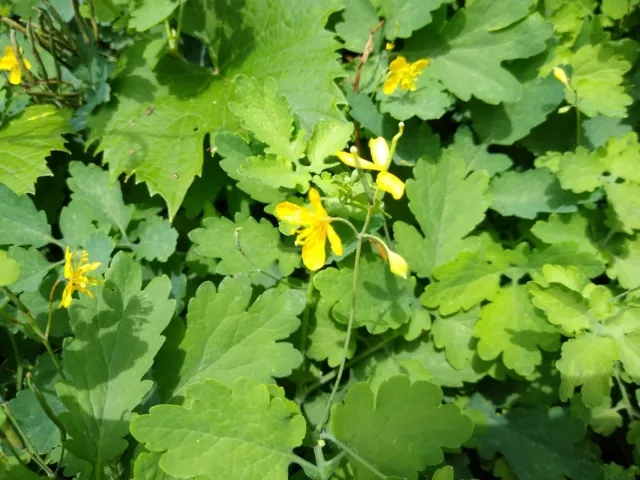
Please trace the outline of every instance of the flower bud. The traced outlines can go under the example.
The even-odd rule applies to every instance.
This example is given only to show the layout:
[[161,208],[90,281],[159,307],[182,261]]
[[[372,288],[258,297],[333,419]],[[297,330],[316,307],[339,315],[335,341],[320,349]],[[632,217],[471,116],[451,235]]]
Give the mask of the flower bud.
[[389,249],[388,254],[389,263],[391,272],[396,275],[406,279],[408,275],[408,267],[407,263],[403,257]]

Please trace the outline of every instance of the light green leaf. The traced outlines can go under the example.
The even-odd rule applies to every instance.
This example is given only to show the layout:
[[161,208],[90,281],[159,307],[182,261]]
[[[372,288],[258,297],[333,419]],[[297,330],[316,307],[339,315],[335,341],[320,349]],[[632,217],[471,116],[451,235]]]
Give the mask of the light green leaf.
[[491,144],[510,145],[529,134],[531,130],[546,120],[547,116],[559,106],[563,98],[563,86],[552,76],[545,78],[537,78],[523,85],[523,94],[517,101],[494,106],[475,100],[471,104],[471,111],[474,130],[478,133],[484,143]]
[[[256,269],[265,270],[277,261],[281,276],[287,276],[292,273],[299,263],[299,253],[297,249],[288,249],[281,243],[279,231],[267,219],[263,219],[258,223],[252,216],[241,220],[237,217],[236,223],[224,217],[218,218],[210,217],[203,220],[203,228],[195,229],[189,233],[189,237],[195,245],[195,250],[198,254],[211,258],[221,259],[216,268],[216,273],[223,275],[234,275],[238,273],[252,274],[253,280],[264,281],[264,275],[256,272]],[[239,243],[244,255],[238,250],[237,243]]]
[[[327,360],[329,367],[337,367],[343,359],[344,344],[346,337],[346,326],[335,321],[331,316],[332,303],[322,297],[317,304],[311,322],[309,334],[309,345],[306,353],[309,358],[318,361],[322,361]],[[356,340],[353,336],[350,338],[349,347],[347,353],[347,358],[351,358],[354,354],[356,350]]]
[[614,183],[604,186],[608,201],[612,207],[617,221],[622,231],[628,234],[633,234],[635,230],[640,230],[640,184],[634,183]]
[[594,431],[600,435],[609,436],[618,428],[622,426],[624,422],[622,416],[619,411],[611,406],[611,397],[607,398],[605,404],[594,409],[590,409],[584,405],[581,393],[576,393],[571,399],[571,412],[574,417],[582,419],[585,424],[590,426]]
[[[23,291],[31,292],[36,290],[46,275],[54,266],[35,248],[10,247],[8,253],[9,257],[17,261],[20,265],[21,271],[19,281],[12,285],[11,289],[15,294]],[[3,269],[0,266],[0,273]]]
[[[17,393],[15,398],[11,399],[8,403],[10,409],[27,438],[37,452],[43,455],[49,453],[56,447],[60,445],[60,431],[44,412],[32,390],[22,390]],[[47,402],[56,415],[65,410],[55,396],[44,394]]]
[[[170,340],[156,361],[158,374],[156,378],[165,399],[183,395],[188,386],[210,377],[226,385],[230,385],[241,376],[254,378],[261,383],[272,383],[274,377],[286,377],[302,362],[301,354],[289,343],[277,342],[286,338],[299,327],[298,316],[304,308],[304,294],[297,290],[268,290],[251,303],[253,293],[248,277],[244,276],[224,278],[217,291],[213,283],[207,282],[202,284],[189,304],[186,332],[169,336]],[[179,357],[183,359],[179,364],[174,360]]]
[[84,205],[80,202],[71,201],[68,205],[64,207],[60,213],[59,224],[65,242],[72,247],[78,248],[84,245],[90,236],[99,232],[108,234],[111,228],[111,224],[101,224],[97,227],[89,214],[87,215]]
[[286,480],[288,476],[288,467],[292,460],[292,450],[301,445],[305,434],[305,421],[297,406],[285,398],[283,390],[275,386],[260,385],[252,379],[240,378],[229,388],[211,379],[192,385],[187,389],[185,406],[163,405],[152,407],[149,414],[140,416],[132,422],[131,431],[135,438],[153,452],[164,452],[159,464],[163,471],[179,478],[196,477],[200,479],[239,478],[246,480]]
[[159,466],[159,462],[163,454],[156,452],[151,453],[143,452],[136,458],[133,472],[134,476],[132,480],[178,480],[178,477],[175,477],[164,472]]
[[[418,301],[414,295],[416,281],[413,276],[406,280],[391,273],[388,265],[377,256],[371,255],[362,256],[359,269],[359,279],[356,291],[357,298],[354,327],[365,326],[371,334],[380,334],[389,329],[395,329],[410,321],[412,310],[417,307]],[[344,267],[339,270],[335,268],[328,268],[318,273],[314,278],[314,285],[320,292],[322,298],[334,304],[332,311],[333,318],[344,325],[348,323],[351,307],[351,292],[353,281],[353,268]]]
[[398,251],[407,261],[411,269],[421,277],[431,277],[434,268],[455,259],[458,253],[464,249],[464,239],[484,218],[485,212],[489,205],[489,200],[486,194],[488,187],[488,176],[485,172],[477,171],[467,176],[467,170],[464,159],[453,149],[443,150],[440,160],[421,159],[414,169],[414,179],[408,179],[406,188],[409,206],[422,231],[422,236],[414,226],[401,222],[394,223],[394,230]]
[[123,201],[121,188],[118,180],[112,183],[109,178],[109,173],[98,166],[93,164],[86,165],[79,162],[71,162],[69,166],[70,177],[67,182],[72,192],[72,202],[80,205],[83,209],[85,215],[99,223],[109,224],[116,228],[124,235],[131,219],[131,210],[127,208]]
[[604,405],[610,394],[610,379],[614,374],[614,362],[619,358],[615,343],[611,338],[596,335],[589,333],[584,333],[564,343],[562,347],[562,357],[556,364],[556,368],[560,371],[562,380],[560,388],[560,398],[564,401],[568,400],[573,394],[576,387],[582,385],[582,396],[585,405],[590,408],[595,408]]
[[129,27],[138,31],[143,32],[162,22],[169,17],[180,4],[187,0],[137,0],[135,9],[131,11],[131,16],[129,22]]
[[139,237],[139,242],[133,248],[136,255],[150,261],[157,260],[165,263],[174,252],[176,247],[178,236],[177,232],[166,219],[154,216],[148,220],[144,221],[138,229]]
[[572,334],[590,328],[591,325],[589,311],[589,304],[582,294],[562,284],[557,283],[553,283],[547,288],[543,287],[538,284],[533,283],[529,285],[529,292],[532,297],[532,301],[535,306],[545,312],[549,321],[553,324],[562,327],[565,332]]
[[266,184],[260,179],[247,175],[245,171],[240,170],[246,168],[247,159],[254,156],[254,153],[244,139],[239,136],[229,133],[224,132],[217,135],[215,139],[217,151],[223,158],[220,162],[220,166],[227,174],[231,178],[237,181],[237,187],[248,194],[254,199],[263,203],[277,203],[284,200],[288,196],[288,191],[284,188],[271,187]]
[[473,139],[473,134],[469,128],[465,126],[461,126],[456,132],[453,145],[455,149],[464,158],[468,171],[483,170],[490,176],[500,173],[510,168],[513,162],[507,155],[500,153],[489,153],[485,144],[476,145]]
[[333,155],[336,151],[343,150],[350,140],[353,133],[353,124],[333,121],[325,121],[316,124],[312,135],[307,146],[306,153],[310,163],[308,170],[313,173],[317,174],[334,165],[325,163],[324,162],[326,158]]
[[309,187],[310,176],[305,168],[296,166],[291,162],[280,156],[270,155],[264,156],[254,156],[247,158],[245,162],[238,167],[237,171],[246,179],[261,183],[273,189],[278,189],[282,188],[289,189],[298,189],[302,191],[307,191]]
[[549,264],[568,267],[573,266],[580,269],[588,278],[593,278],[602,274],[605,269],[605,264],[600,256],[579,251],[579,246],[574,242],[565,242],[552,245],[546,248],[538,249],[534,250],[529,258],[527,265],[529,272],[535,281],[537,281],[544,265]]
[[561,154],[553,152],[537,159],[535,163],[537,167],[546,167],[556,174],[563,188],[570,190],[576,193],[591,192],[602,185],[602,176],[606,169],[606,164],[603,159],[596,154],[588,151],[586,148],[580,146],[573,152],[568,152]]
[[484,255],[480,253],[461,252],[454,261],[437,267],[433,272],[434,282],[428,285],[421,297],[422,304],[429,308],[439,308],[441,315],[449,315],[461,309],[468,310],[482,301],[494,297],[500,286],[500,278],[505,266],[491,263],[486,260]]
[[135,175],[138,182],[146,182],[152,195],[159,193],[168,204],[170,220],[174,218],[193,179],[201,175],[203,158],[203,138],[210,133],[214,136],[221,130],[232,131],[240,126],[240,121],[228,110],[228,102],[236,100],[232,80],[239,74],[255,77],[261,82],[272,76],[278,83],[278,90],[289,102],[292,112],[299,117],[304,128],[309,131],[320,120],[344,120],[337,106],[345,100],[332,79],[342,75],[342,69],[337,61],[335,51],[339,46],[332,34],[324,29],[325,21],[339,6],[331,0],[305,0],[292,3],[288,0],[277,0],[268,4],[261,0],[247,0],[241,8],[231,8],[226,2],[207,2],[195,17],[198,23],[211,17],[215,22],[201,26],[207,38],[218,38],[219,44],[214,60],[219,75],[213,75],[210,69],[189,66],[170,56],[164,57],[153,71],[144,56],[149,44],[140,41],[123,54],[128,61],[124,72],[120,75],[115,100],[91,120],[91,142],[100,138],[97,151],[104,151],[104,162],[108,164],[112,182],[122,174]]
[[433,475],[431,480],[455,480],[454,474],[454,470],[452,466],[447,465],[437,470]]
[[21,276],[22,269],[20,263],[15,259],[8,256],[7,252],[0,250],[0,286],[8,286],[16,283]]
[[174,310],[174,300],[167,300],[171,285],[167,277],[154,278],[142,291],[141,267],[129,256],[120,252],[114,259],[105,276],[108,286],[92,287],[94,298],[85,297],[74,301],[70,309],[71,325],[75,335],[74,341],[64,345],[63,358],[67,379],[56,383],[57,393],[68,410],[60,415],[70,437],[66,443],[68,450],[78,457],[93,464],[95,471],[103,471],[105,464],[123,452],[128,443],[123,438],[127,433],[132,412],[152,386],[151,380],[141,380],[151,366],[155,355],[164,341],[161,333],[168,324]]
[[409,377],[400,374],[382,384],[375,395],[367,383],[359,383],[351,387],[347,393],[343,404],[332,407],[330,426],[332,433],[339,442],[347,446],[347,455],[357,478],[362,480],[379,478],[349,453],[354,452],[385,475],[417,480],[419,472],[429,465],[437,465],[445,459],[441,447],[457,448],[470,437],[473,429],[471,421],[455,405],[442,405],[443,396],[440,387],[427,382],[410,383]]
[[[606,44],[591,45],[587,44],[578,49],[570,58],[569,62],[572,67],[571,86],[577,94],[577,106],[586,116],[593,117],[600,114],[612,117],[626,117],[626,108],[633,103],[633,98],[627,94],[623,85],[624,76],[633,65],[622,56],[618,55],[614,47]],[[567,88],[565,92],[565,97],[570,104],[576,103],[575,93]]]
[[447,0],[380,0],[381,13],[385,18],[385,34],[386,38],[392,40],[398,37],[403,38],[407,38],[411,36],[412,32],[421,28],[428,24],[432,21],[432,17],[431,12],[439,8]]
[[12,245],[17,246],[24,245],[38,248],[51,243],[59,243],[51,235],[51,230],[44,212],[36,210],[31,199],[27,195],[19,196],[4,185],[0,183],[0,245]]
[[484,410],[487,421],[486,428],[477,437],[479,454],[485,458],[493,458],[498,451],[503,455],[519,480],[564,480],[568,477],[574,480],[601,480],[599,464],[594,463],[591,453],[586,449],[575,446],[585,437],[585,430],[581,421],[572,417],[566,408],[555,407],[548,409],[531,409],[517,408],[509,411],[504,415]]
[[490,192],[492,200],[491,208],[505,216],[517,216],[523,218],[534,219],[540,212],[553,212],[564,213],[577,211],[576,205],[591,200],[587,195],[578,195],[562,189],[555,176],[547,168],[540,168],[521,171],[509,171],[493,178],[491,183]]
[[388,113],[393,117],[398,120],[404,121],[416,116],[423,120],[431,120],[441,118],[451,107],[453,103],[453,98],[445,92],[444,86],[427,70],[418,78],[416,91],[406,91],[399,89],[390,96],[379,91],[377,98],[380,102],[380,111],[383,113]]
[[526,376],[533,374],[536,368],[542,361],[542,356],[539,349],[547,351],[556,351],[560,345],[560,337],[555,328],[547,322],[545,316],[534,307],[524,286],[518,285],[513,285],[502,289],[497,297],[489,304],[483,307],[480,313],[480,319],[475,326],[475,336],[479,338],[477,347],[478,355],[485,360],[493,360],[502,354],[502,361],[506,367],[513,370],[519,375]]
[[632,237],[624,236],[618,236],[613,239],[611,243],[610,250],[611,259],[607,274],[611,279],[616,279],[621,286],[626,289],[631,289],[640,286],[640,235],[636,235]]
[[4,184],[20,196],[26,193],[35,193],[35,182],[39,177],[53,174],[47,166],[46,159],[52,151],[66,151],[64,147],[65,140],[61,135],[72,132],[68,124],[70,112],[64,109],[59,109],[52,105],[31,105],[21,115],[12,119],[0,131],[0,183]]
[[479,308],[475,308],[465,312],[463,311],[450,316],[436,318],[431,329],[434,345],[440,349],[444,349],[447,361],[456,369],[461,370],[465,368],[470,362],[475,353],[474,331],[474,327],[479,317]]
[[565,242],[573,242],[578,246],[578,251],[591,254],[597,257],[600,256],[599,251],[591,236],[589,219],[583,213],[578,212],[570,214],[553,214],[545,221],[541,220],[536,222],[530,231],[542,241],[549,244],[557,244]]
[[632,13],[634,8],[639,4],[639,0],[602,0],[601,10],[603,14],[616,20],[620,20],[624,17]]
[[293,127],[294,118],[286,99],[278,94],[277,82],[272,78],[266,78],[263,85],[254,78],[250,79],[242,74],[235,78],[235,91],[236,101],[229,104],[230,110],[242,120],[242,126],[253,133],[257,139],[271,147],[264,151],[281,156],[289,163],[294,162],[301,158],[304,145],[301,141],[292,141]]
[[630,467],[627,469],[611,462],[610,464],[605,464],[602,466],[605,476],[605,480],[635,480],[636,476],[635,469],[634,467]]
[[[336,24],[335,28],[336,32],[345,43],[344,47],[348,50],[359,53],[363,52],[367,43],[371,31],[379,22],[378,15],[370,0],[344,0],[344,9],[342,13],[343,21]],[[377,32],[374,38],[373,51],[377,51],[380,44],[381,36],[381,32]]]
[[553,27],[537,14],[528,15],[533,0],[477,0],[465,8],[458,10],[454,16],[444,27],[438,22],[414,35],[407,43],[407,50],[414,52],[415,59],[425,57],[431,59],[430,70],[449,90],[462,100],[467,101],[473,96],[487,103],[516,102],[522,96],[522,87],[519,81],[501,65],[504,61],[531,57],[546,50],[546,42],[552,35]]

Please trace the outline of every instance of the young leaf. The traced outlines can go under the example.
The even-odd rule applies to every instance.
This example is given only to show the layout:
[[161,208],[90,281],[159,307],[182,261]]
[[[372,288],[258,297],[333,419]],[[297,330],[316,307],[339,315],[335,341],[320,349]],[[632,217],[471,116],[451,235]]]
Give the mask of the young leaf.
[[[342,360],[346,335],[346,326],[338,323],[331,317],[331,311],[333,304],[322,296],[317,304],[313,315],[309,333],[309,346],[307,352],[307,356],[312,359],[318,361],[322,361],[327,360],[329,367],[337,367]],[[348,347],[347,358],[351,358],[356,350],[356,339],[352,336]]]
[[[363,52],[367,43],[371,31],[379,22],[378,15],[370,0],[344,0],[345,7],[342,13],[343,21],[336,24],[335,28],[336,32],[345,43],[344,47],[348,50],[359,53]],[[374,52],[380,44],[381,34],[379,31],[374,38]]]
[[447,149],[442,154],[439,160],[421,159],[414,168],[414,179],[409,179],[406,186],[409,207],[421,228],[424,238],[414,226],[401,222],[395,222],[394,227],[395,237],[398,243],[398,251],[407,261],[412,270],[420,277],[431,277],[434,268],[455,259],[458,253],[464,249],[464,239],[483,219],[490,202],[486,195],[488,187],[488,175],[482,171],[476,171],[467,176],[467,169],[464,161],[454,149]]
[[574,242],[580,252],[591,254],[597,257],[601,256],[598,249],[591,236],[590,225],[589,218],[579,212],[569,214],[552,214],[546,221],[540,220],[535,223],[531,230],[534,235],[547,244],[557,244],[567,242]]
[[626,289],[631,289],[640,286],[640,235],[637,234],[632,237],[624,236],[617,236],[612,242],[610,248],[611,259],[607,274],[611,279],[616,279],[621,286]]
[[162,453],[152,452],[154,453],[143,452],[136,458],[133,471],[134,476],[132,480],[178,480],[178,477],[175,477],[164,472],[159,466],[159,462],[162,457]]
[[[216,273],[223,275],[234,275],[238,273],[252,274],[252,278],[259,281],[264,281],[263,274],[256,272],[256,269],[265,270],[273,264],[277,262],[281,275],[286,276],[292,273],[295,268],[299,263],[299,253],[292,249],[288,251],[281,242],[278,230],[266,219],[262,219],[259,223],[251,216],[244,219],[237,215],[236,223],[224,217],[218,218],[212,217],[206,218],[203,222],[203,228],[197,228],[189,233],[189,237],[194,244],[196,252],[206,257],[221,259],[216,268]],[[238,243],[243,252],[238,251]]]
[[172,227],[168,220],[154,216],[142,223],[138,230],[140,236],[139,243],[134,246],[133,251],[139,256],[147,260],[152,261],[156,259],[161,262],[166,262],[170,256],[174,253],[178,237],[177,231]]
[[451,365],[456,369],[461,370],[465,368],[470,362],[475,353],[474,336],[474,326],[478,320],[479,316],[479,308],[474,308],[468,311],[462,311],[450,316],[440,316],[434,322],[431,330],[433,337],[433,342],[436,347],[445,351],[446,358]]
[[[270,289],[261,295],[250,305],[253,292],[247,275],[224,278],[217,291],[213,283],[205,282],[199,287],[194,298],[189,303],[186,332],[180,337],[174,334],[157,359],[157,382],[165,399],[183,395],[188,386],[210,377],[226,385],[231,385],[235,379],[241,376],[253,378],[262,383],[272,383],[274,377],[286,377],[302,362],[301,354],[289,343],[281,342],[299,327],[298,316],[304,308],[304,294],[297,290]],[[179,364],[174,359],[178,357],[183,359]]]
[[13,258],[10,258],[6,251],[0,251],[0,286],[8,286],[16,283],[21,276],[21,266],[19,262]]
[[285,398],[283,390],[276,386],[260,385],[253,379],[238,378],[230,388],[211,379],[189,386],[185,391],[186,399],[185,406],[169,405],[159,405],[151,408],[149,414],[139,416],[132,422],[131,433],[152,452],[164,452],[159,464],[162,471],[179,478],[197,477],[201,479],[238,478],[249,480],[287,480],[288,467],[293,458],[292,450],[301,445],[305,432],[305,421],[297,406]]
[[[551,24],[547,23],[537,14],[529,15],[532,0],[477,0],[463,9],[459,9],[451,20],[443,27],[439,21],[415,34],[407,43],[407,48],[418,58],[427,57],[431,59],[430,70],[449,90],[462,100],[467,101],[473,96],[487,103],[516,102],[522,96],[522,87],[518,80],[501,65],[503,61],[530,57],[544,51],[553,31]],[[468,81],[468,72],[474,72],[474,81]]]
[[70,177],[67,183],[72,192],[72,202],[80,205],[86,216],[99,223],[110,224],[125,235],[131,218],[131,210],[127,208],[123,201],[121,188],[118,181],[112,183],[109,178],[109,173],[98,166],[93,164],[85,165],[79,162],[71,162],[69,166]]
[[455,405],[442,405],[443,396],[440,387],[427,382],[410,383],[409,376],[399,375],[392,377],[380,386],[375,395],[366,383],[358,383],[350,388],[345,397],[344,405],[338,404],[332,408],[330,426],[332,434],[343,445],[357,478],[365,480],[379,478],[359,458],[385,475],[417,480],[419,472],[429,465],[437,465],[445,459],[441,447],[457,448],[470,437],[473,429],[471,421]]
[[502,289],[496,298],[489,304],[483,307],[480,313],[480,318],[475,326],[475,336],[479,338],[477,347],[478,355],[484,360],[492,360],[502,354],[502,360],[505,366],[523,376],[531,375],[542,361],[542,357],[539,348],[548,351],[556,351],[560,346],[560,336],[554,327],[547,322],[545,317],[532,304],[525,286],[519,285],[512,285]]
[[433,272],[434,282],[428,285],[421,297],[422,304],[429,308],[439,308],[441,315],[449,315],[461,309],[468,310],[482,301],[494,297],[499,290],[501,274],[504,270],[504,265],[491,263],[487,261],[482,253],[461,252],[454,261],[437,267]]
[[[388,265],[377,256],[367,255],[361,259],[359,270],[359,279],[356,293],[357,297],[354,327],[365,326],[370,333],[379,334],[389,329],[396,329],[410,320],[412,310],[417,306],[417,300],[414,295],[416,280],[412,277],[406,280],[394,275],[389,269]],[[353,268],[344,267],[340,269],[328,268],[318,273],[314,279],[314,285],[320,292],[322,298],[334,305],[332,311],[333,318],[344,325],[348,323],[351,307],[351,292],[353,281]]]
[[325,121],[316,124],[312,135],[307,146],[306,153],[310,163],[308,170],[313,173],[319,174],[324,170],[331,167],[333,164],[324,163],[326,158],[333,155],[336,151],[344,149],[350,140],[353,132],[353,124],[333,121]]
[[432,17],[431,12],[438,9],[446,0],[380,0],[381,13],[385,20],[385,34],[386,38],[392,40],[398,37],[402,38],[406,38],[410,37],[412,32],[421,28],[428,24],[432,21]]
[[56,108],[52,105],[31,105],[21,115],[12,119],[4,128],[0,129],[0,156],[2,163],[0,170],[0,183],[4,184],[19,196],[28,193],[35,193],[35,182],[40,176],[52,174],[46,163],[46,158],[52,150],[64,151],[65,140],[61,135],[72,132],[68,124],[70,114],[68,110]]
[[619,357],[615,342],[610,338],[589,333],[584,333],[562,344],[562,357],[556,364],[556,368],[560,371],[562,378],[560,389],[560,398],[564,401],[568,400],[573,394],[576,387],[582,385],[581,393],[585,405],[590,408],[595,408],[604,405],[610,393],[610,379],[614,374],[614,363]]
[[161,333],[167,325],[174,311],[174,300],[168,300],[170,282],[167,277],[154,278],[142,291],[141,267],[128,255],[120,253],[115,256],[105,277],[108,285],[103,287],[93,287],[95,297],[75,300],[70,309],[71,325],[75,335],[75,339],[64,346],[63,362],[69,379],[59,381],[56,385],[58,395],[68,410],[60,415],[70,437],[66,444],[68,450],[78,457],[92,463],[95,472],[104,470],[105,464],[123,452],[128,443],[122,438],[127,434],[132,411],[152,387],[152,381],[142,379],[151,366],[155,355],[164,341]]
[[254,134],[257,139],[270,147],[265,151],[280,156],[289,163],[297,161],[302,155],[301,148],[305,148],[301,142],[292,140],[294,118],[286,99],[278,94],[277,82],[272,78],[266,78],[263,86],[254,78],[239,75],[235,80],[236,86],[235,94],[237,101],[229,103],[229,109],[242,120],[242,126]]
[[4,185],[0,183],[0,245],[12,245],[17,246],[24,245],[38,248],[51,243],[60,243],[51,236],[51,230],[44,212],[36,210],[30,197],[26,195],[19,196]]
[[[36,290],[46,275],[54,267],[36,248],[10,247],[8,253],[9,257],[17,261],[20,265],[21,269],[20,278],[11,288],[14,293],[18,293],[23,291],[32,292]],[[0,267],[0,271],[4,270]]]

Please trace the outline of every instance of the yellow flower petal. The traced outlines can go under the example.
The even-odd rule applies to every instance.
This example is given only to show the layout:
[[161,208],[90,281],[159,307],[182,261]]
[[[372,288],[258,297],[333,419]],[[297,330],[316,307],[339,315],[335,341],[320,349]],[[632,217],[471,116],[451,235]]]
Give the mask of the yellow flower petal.
[[413,71],[416,75],[420,75],[425,68],[430,64],[430,60],[428,59],[421,59],[411,64]]
[[17,63],[13,50],[11,46],[7,46],[4,50],[4,56],[0,58],[0,70],[11,70]]
[[101,262],[95,262],[88,264],[78,267],[77,272],[77,273],[82,274],[92,271],[98,268],[101,264]]
[[378,174],[376,179],[376,183],[380,189],[391,194],[394,199],[398,200],[403,196],[405,188],[405,184],[399,178],[389,172],[383,171]]
[[67,246],[65,252],[64,278],[68,279],[72,276],[73,267],[72,263],[73,257],[71,252],[70,247]]
[[388,79],[384,83],[382,91],[386,95],[391,95],[397,88],[401,81],[402,77],[398,74],[391,74]]
[[386,141],[383,137],[379,137],[370,139],[369,144],[370,149],[373,160],[376,165],[382,170],[387,170],[391,162],[390,153],[389,147]]
[[73,285],[72,283],[68,283],[65,287],[63,292],[61,301],[58,307],[59,308],[68,308],[72,301]]
[[343,163],[353,168],[357,168],[356,161],[356,157],[358,158],[358,162],[363,170],[379,170],[379,167],[374,163],[361,158],[354,154],[347,152],[339,151],[334,153]]
[[326,240],[326,223],[311,231],[302,249],[302,259],[304,264],[309,270],[314,271],[318,270],[324,266],[326,258],[325,246]]
[[23,62],[25,66],[28,70],[31,70],[32,68],[32,66],[30,62],[25,58],[23,58]]
[[20,69],[18,66],[14,67],[10,70],[9,79],[9,83],[13,85],[19,85],[21,80],[21,73]]
[[339,256],[343,256],[343,246],[342,242],[340,238],[331,225],[327,225],[327,236],[332,250],[335,255]]
[[390,71],[394,73],[399,73],[405,69],[407,67],[408,63],[405,57],[403,56],[399,56],[391,62],[389,66]]
[[277,218],[282,221],[285,221],[294,225],[302,226],[314,224],[315,220],[313,213],[306,208],[289,202],[281,202],[276,207],[274,212]]
[[328,218],[328,214],[322,205],[321,198],[319,194],[315,188],[310,188],[308,195],[310,203],[314,213],[319,218],[315,220]]
[[398,254],[394,252],[389,250],[388,253],[389,264],[391,272],[396,275],[406,279],[408,275],[408,267],[407,263],[403,257]]

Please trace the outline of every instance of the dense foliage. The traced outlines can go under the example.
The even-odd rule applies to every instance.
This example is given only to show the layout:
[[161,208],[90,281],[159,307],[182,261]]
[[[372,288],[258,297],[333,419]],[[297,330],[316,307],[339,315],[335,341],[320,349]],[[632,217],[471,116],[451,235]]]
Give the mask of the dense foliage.
[[0,480],[332,479],[632,480],[640,471],[640,62],[640,0],[0,0],[0,455]]

